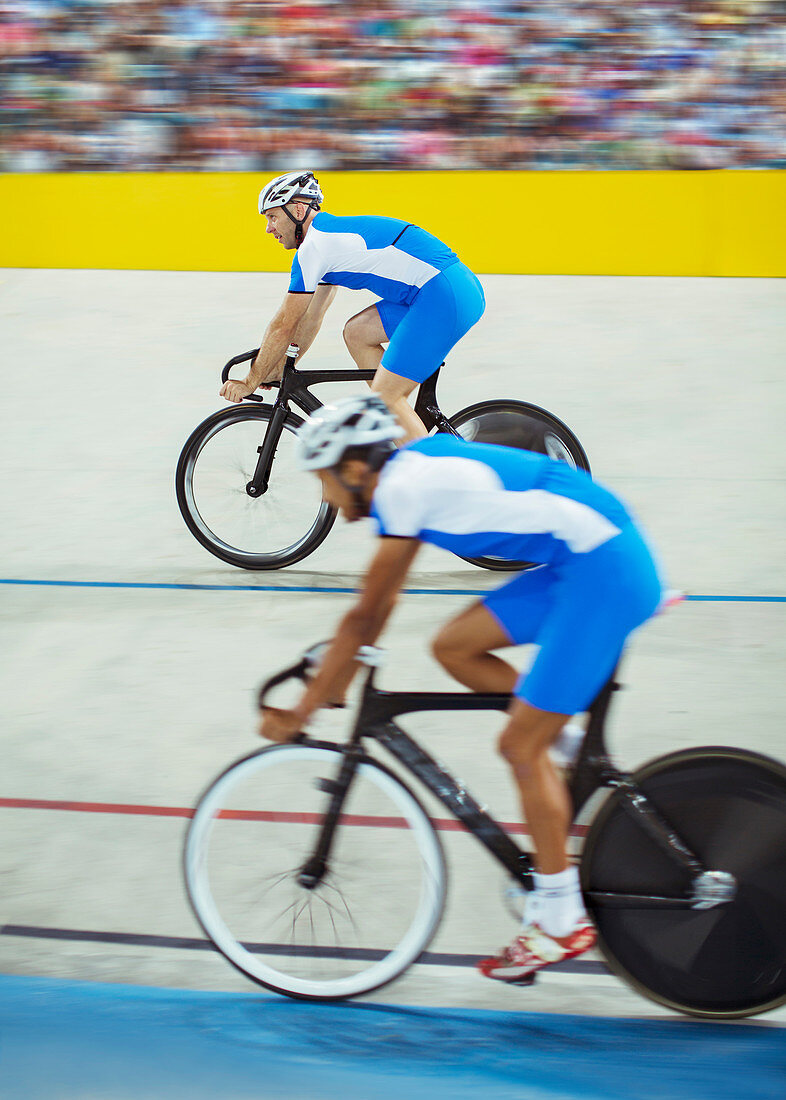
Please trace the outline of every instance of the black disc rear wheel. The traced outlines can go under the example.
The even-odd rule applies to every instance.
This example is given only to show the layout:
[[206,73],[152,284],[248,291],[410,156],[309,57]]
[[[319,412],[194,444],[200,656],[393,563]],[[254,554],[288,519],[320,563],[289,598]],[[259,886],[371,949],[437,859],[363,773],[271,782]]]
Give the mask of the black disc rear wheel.
[[734,879],[734,897],[710,908],[652,908],[640,903],[614,901],[613,894],[682,898],[691,895],[691,875],[642,830],[641,824],[617,795],[610,796],[591,825],[582,861],[582,883],[588,908],[598,928],[599,945],[612,969],[653,1000],[687,1013],[712,1018],[743,1016],[770,1010],[786,1001],[786,767],[766,757],[736,749],[705,748],[671,754],[646,765],[632,778],[707,870],[723,872]]

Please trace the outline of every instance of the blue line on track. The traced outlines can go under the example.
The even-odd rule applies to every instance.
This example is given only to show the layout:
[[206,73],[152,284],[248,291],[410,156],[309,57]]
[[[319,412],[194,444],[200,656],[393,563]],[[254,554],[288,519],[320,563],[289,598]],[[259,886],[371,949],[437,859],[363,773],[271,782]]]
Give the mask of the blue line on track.
[[[204,591],[234,591],[327,594],[355,594],[359,589],[351,586],[311,585],[229,585],[186,583],[90,581],[31,579],[0,578],[0,585],[87,588]],[[786,603],[786,596],[689,594],[684,597],[687,601],[700,602],[771,603]],[[491,589],[453,588],[404,588],[401,593],[407,595],[466,596],[482,596],[487,594]]]
[[490,1011],[353,1002],[338,1005],[295,1002],[263,992],[219,993],[0,976],[0,1075],[4,1100],[44,1100],[93,1096],[108,1100],[158,1100],[167,1096],[203,1100],[293,1100],[479,1100],[661,1100],[665,1097],[689,1097],[693,1100],[766,1100],[782,1095],[786,1058],[783,1029],[752,1024],[730,1025],[685,1019],[645,1020],[526,1012],[527,990],[517,1000],[523,1011]]

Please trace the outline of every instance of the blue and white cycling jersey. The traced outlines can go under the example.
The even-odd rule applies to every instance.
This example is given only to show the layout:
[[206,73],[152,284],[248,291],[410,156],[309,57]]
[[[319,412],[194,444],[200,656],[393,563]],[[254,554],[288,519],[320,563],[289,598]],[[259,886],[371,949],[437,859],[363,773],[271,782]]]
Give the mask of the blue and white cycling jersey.
[[425,284],[458,261],[457,255],[438,239],[421,228],[397,219],[373,216],[341,217],[321,212],[313,220],[295,256],[291,271],[290,293],[313,293],[320,282],[356,289],[366,289],[387,301],[410,305]]
[[417,538],[465,557],[491,556],[557,565],[576,555],[585,555],[613,539],[633,522],[622,502],[584,473],[545,456],[506,447],[466,442],[446,434],[438,434],[405,446],[384,465],[372,500],[371,515],[376,519],[380,535]]
[[442,433],[402,447],[383,467],[370,506],[381,536],[415,538],[470,558],[489,556],[540,563],[547,567],[521,572],[500,588],[489,592],[481,602],[510,645],[533,643],[538,647],[532,666],[517,682],[513,693],[533,708],[568,716],[587,709],[615,668],[628,636],[658,609],[664,588],[653,556],[625,505],[586,474],[540,454],[510,448],[467,442]]

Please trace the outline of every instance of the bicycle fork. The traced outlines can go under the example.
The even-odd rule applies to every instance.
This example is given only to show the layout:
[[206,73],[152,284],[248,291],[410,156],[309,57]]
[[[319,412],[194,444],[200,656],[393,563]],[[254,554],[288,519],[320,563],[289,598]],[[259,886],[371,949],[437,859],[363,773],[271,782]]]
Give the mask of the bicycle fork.
[[301,867],[296,876],[297,883],[306,889],[314,890],[321,884],[328,870],[328,859],[344,802],[362,756],[361,750],[355,745],[351,745],[343,754],[340,768],[335,778],[321,778],[318,782],[318,788],[331,796],[322,820],[321,827],[316,846],[312,854]]
[[267,492],[272,465],[287,415],[287,408],[278,400],[275,405],[270,419],[268,423],[263,442],[257,449],[259,455],[254,473],[251,480],[246,484],[246,493],[253,498],[257,498]]

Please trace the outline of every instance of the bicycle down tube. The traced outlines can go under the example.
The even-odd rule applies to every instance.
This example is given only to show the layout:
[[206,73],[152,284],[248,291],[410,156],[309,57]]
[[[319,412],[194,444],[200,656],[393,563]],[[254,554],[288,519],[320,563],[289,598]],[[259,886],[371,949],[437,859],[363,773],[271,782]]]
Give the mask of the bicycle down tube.
[[[368,677],[361,707],[347,751],[351,753],[365,736],[379,742],[432,792],[510,874],[527,889],[533,889],[532,866],[529,855],[520,848],[491,816],[452,775],[393,721],[394,716],[424,711],[454,710],[507,710],[511,698],[504,694],[470,694],[463,692],[388,693],[374,688],[373,674]],[[326,822],[325,830],[332,830],[332,826]],[[320,842],[319,848],[324,857],[324,848]],[[342,794],[349,788],[350,777]]]
[[472,796],[462,783],[458,781],[440,764],[407,735],[392,719],[371,734],[431,791],[510,874],[527,890],[533,889],[532,864],[529,855],[518,846],[480,804]]

